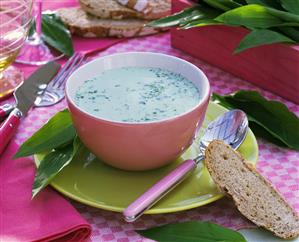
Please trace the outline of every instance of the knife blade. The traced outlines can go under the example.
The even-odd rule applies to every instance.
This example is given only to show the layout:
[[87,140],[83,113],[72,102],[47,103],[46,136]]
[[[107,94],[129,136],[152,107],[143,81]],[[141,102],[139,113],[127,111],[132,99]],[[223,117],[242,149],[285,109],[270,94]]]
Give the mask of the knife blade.
[[47,84],[51,81],[53,77],[57,72],[60,66],[57,62],[49,62],[37,70],[15,90],[14,95],[16,102],[16,106],[5,121],[0,128],[0,156],[16,131],[22,117],[26,116],[27,113],[34,104],[35,100],[39,96],[46,90]]

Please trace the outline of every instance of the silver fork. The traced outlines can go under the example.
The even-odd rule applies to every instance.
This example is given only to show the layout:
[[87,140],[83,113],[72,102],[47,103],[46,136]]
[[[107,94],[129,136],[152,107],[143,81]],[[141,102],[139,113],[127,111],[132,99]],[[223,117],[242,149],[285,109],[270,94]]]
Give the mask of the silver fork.
[[[61,101],[65,96],[65,83],[69,75],[79,67],[86,58],[88,54],[79,52],[75,52],[72,57],[68,60],[58,73],[48,85],[44,93],[37,97],[35,101],[35,107],[44,107],[53,105]],[[10,104],[6,104],[0,107],[0,122],[14,109],[15,105]]]
[[63,67],[54,78],[48,85],[44,93],[36,99],[35,104],[36,107],[44,107],[53,105],[61,101],[65,96],[65,83],[69,75],[79,67],[86,58],[86,55],[80,52],[75,52],[72,56],[65,64]]

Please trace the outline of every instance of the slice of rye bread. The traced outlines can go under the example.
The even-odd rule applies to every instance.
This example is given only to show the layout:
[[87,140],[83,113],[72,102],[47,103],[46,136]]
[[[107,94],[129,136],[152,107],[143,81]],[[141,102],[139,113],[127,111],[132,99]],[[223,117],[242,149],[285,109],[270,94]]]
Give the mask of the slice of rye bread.
[[252,164],[246,162],[239,153],[235,151],[229,146],[222,141],[217,140],[210,143],[205,153],[205,164],[210,174],[214,181],[221,190],[232,197],[239,211],[250,220],[257,225],[263,227],[272,232],[277,236],[286,239],[290,239],[299,235],[299,217],[290,206],[277,191],[273,188],[271,184],[256,171]]
[[170,14],[171,10],[171,4],[170,0],[148,0],[148,4],[151,6],[149,11],[145,13],[137,11],[128,7],[122,5],[115,0],[79,0],[81,7],[88,13],[103,19],[122,19],[137,18],[151,20],[157,19],[166,16]]
[[66,8],[58,9],[57,13],[65,24],[70,29],[71,33],[84,37],[88,38],[101,37],[116,37],[120,38],[124,37],[126,38],[154,34],[161,31],[161,29],[156,29],[151,27],[147,27],[143,26],[149,21],[137,19],[115,20],[102,19],[92,16],[88,14],[79,7],[75,7],[73,8]]

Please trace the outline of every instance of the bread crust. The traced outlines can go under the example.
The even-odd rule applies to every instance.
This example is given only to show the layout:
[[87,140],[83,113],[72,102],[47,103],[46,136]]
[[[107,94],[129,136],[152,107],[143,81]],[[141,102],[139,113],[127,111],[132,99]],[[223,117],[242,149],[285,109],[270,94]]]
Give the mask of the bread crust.
[[[257,225],[266,229],[274,233],[275,235],[284,239],[291,239],[297,237],[299,234],[299,217],[291,207],[273,186],[255,169],[253,165],[249,163],[237,152],[223,142],[224,141],[215,141],[211,142],[205,152],[206,157],[205,164],[211,176],[216,184],[223,192],[232,197],[239,211],[247,218]],[[258,200],[254,201],[250,200],[250,196],[254,196],[255,194],[259,194],[261,188],[265,188],[265,194],[270,194],[271,198],[260,196]],[[227,168],[220,169],[219,161],[226,165],[226,166],[230,164],[230,169],[240,169],[241,173],[235,172],[234,176],[228,173]],[[287,212],[288,217],[277,221],[280,216],[272,216],[280,213],[275,210],[274,205]],[[279,224],[283,222],[287,221],[287,224]],[[225,154],[223,160],[220,156]],[[228,178],[229,174],[233,177]],[[225,155],[228,160],[225,160]],[[238,177],[238,174],[243,174]],[[235,161],[233,163],[230,159]],[[283,229],[280,228],[284,225]],[[266,200],[271,199],[271,201]]]
[[112,37],[121,38],[125,37],[126,38],[149,35],[162,31],[161,29],[156,29],[151,27],[147,27],[143,26],[148,22],[145,20],[130,19],[126,20],[114,20],[100,19],[89,15],[84,11],[81,8],[76,7],[72,8],[64,8],[57,10],[57,14],[61,17],[62,20],[73,34],[87,38]]
[[105,19],[114,19],[116,20],[134,18],[143,18],[143,14],[133,10],[132,10],[117,3],[112,0],[110,0],[109,5],[108,5],[104,3],[108,1],[102,0],[79,0],[80,5],[83,10],[92,15]]
[[124,6],[119,3],[115,0],[79,0],[80,5],[83,10],[91,14],[100,18],[109,19],[117,19],[115,20],[123,19],[136,18],[150,20],[158,19],[165,16],[169,15],[171,11],[171,4],[170,0],[148,0],[148,5],[151,6],[147,8],[146,12],[137,11],[128,7],[132,5],[128,1],[128,6]]

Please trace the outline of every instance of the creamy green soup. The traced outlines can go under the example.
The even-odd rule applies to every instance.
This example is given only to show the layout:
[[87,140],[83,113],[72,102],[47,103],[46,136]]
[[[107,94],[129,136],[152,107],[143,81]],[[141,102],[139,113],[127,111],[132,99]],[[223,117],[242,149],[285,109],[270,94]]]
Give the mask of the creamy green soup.
[[77,90],[75,96],[75,102],[80,108],[97,117],[114,121],[129,122],[147,122],[160,120],[169,118],[185,112],[198,104],[200,99],[200,92],[194,84],[183,76],[174,72],[159,68],[137,67],[126,67],[122,68],[108,70],[91,79],[86,80]]

